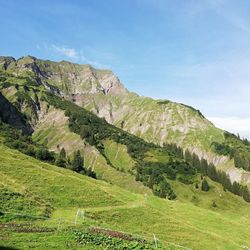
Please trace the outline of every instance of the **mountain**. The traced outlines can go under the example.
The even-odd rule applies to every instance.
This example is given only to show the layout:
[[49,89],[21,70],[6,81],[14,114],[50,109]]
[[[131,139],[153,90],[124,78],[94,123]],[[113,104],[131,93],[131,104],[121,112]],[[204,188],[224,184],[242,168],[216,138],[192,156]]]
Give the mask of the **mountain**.
[[[248,153],[246,166],[242,168],[240,163],[235,167],[234,161],[229,154],[222,154],[212,145],[217,144],[221,145],[228,144],[227,139],[223,130],[217,128],[202,115],[200,111],[186,105],[173,102],[166,100],[155,100],[150,98],[138,96],[137,94],[129,92],[122,84],[118,78],[109,70],[98,70],[89,65],[81,65],[63,61],[58,63],[46,60],[41,60],[31,56],[27,56],[17,60],[11,57],[0,57],[0,68],[5,72],[12,72],[19,77],[27,78],[35,84],[44,87],[52,92],[65,98],[103,118],[108,122],[145,140],[162,146],[165,143],[174,143],[181,148],[186,149],[213,164],[216,165],[217,169],[225,171],[230,177],[231,181],[241,182],[250,185],[250,176],[249,172],[244,170],[250,170],[250,157]],[[40,131],[39,126],[49,121],[52,114],[43,114],[38,110],[35,115],[31,115],[31,124],[35,129],[35,135]],[[11,86],[6,94],[11,99]],[[50,145],[54,151],[56,145]],[[36,106],[32,108],[36,111]]]
[[152,239],[152,235],[156,235],[159,249],[232,249],[247,248],[250,243],[248,237],[250,194],[248,187],[249,181],[250,143],[233,134],[216,128],[197,110],[191,107],[166,100],[155,100],[137,95],[128,91],[111,71],[95,69],[89,65],[80,65],[67,62],[51,62],[28,56],[17,60],[11,57],[0,57],[0,234],[1,244],[20,249],[36,248],[41,249],[66,249],[70,248],[89,249],[132,249],[155,249],[155,243]]
[[[103,228],[111,230],[113,235],[127,237],[131,235],[137,239],[143,239],[151,243],[151,247],[146,249],[154,249],[153,234],[157,237],[158,249],[238,249],[249,246],[249,205],[236,196],[222,190],[219,184],[209,180],[209,185],[218,192],[206,192],[182,188],[185,196],[192,194],[196,203],[201,200],[207,208],[201,208],[189,203],[161,199],[151,195],[137,194],[99,180],[95,180],[80,174],[42,162],[3,145],[1,134],[0,139],[0,168],[1,174],[0,197],[0,246],[9,247],[16,249],[106,249],[104,242],[112,242],[103,234],[101,244],[92,228]],[[78,234],[87,233],[89,243],[85,245],[79,243]],[[117,249],[124,243],[115,237],[111,240],[117,245],[110,249]],[[75,217],[79,208],[85,210],[84,220],[81,216]],[[213,201],[217,203],[217,207],[212,206]],[[88,233],[90,226],[92,231]],[[134,249],[135,243],[132,248],[125,249]]]

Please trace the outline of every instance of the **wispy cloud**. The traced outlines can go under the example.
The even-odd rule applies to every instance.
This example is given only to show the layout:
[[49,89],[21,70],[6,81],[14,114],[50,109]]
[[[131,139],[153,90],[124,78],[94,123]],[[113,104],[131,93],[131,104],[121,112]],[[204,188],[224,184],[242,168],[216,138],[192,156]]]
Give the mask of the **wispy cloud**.
[[73,61],[79,63],[89,64],[97,68],[102,68],[100,69],[107,68],[111,68],[110,65],[105,64],[100,62],[96,60],[89,59],[85,54],[83,50],[78,50],[74,48],[65,45],[51,44],[44,43],[42,44],[38,44],[37,43],[36,48],[40,50],[43,49],[48,51],[52,51],[57,54],[64,58],[65,56],[67,60],[68,59]]
[[65,46],[60,46],[53,44],[52,43],[51,48],[60,54],[67,57],[73,59],[77,59],[77,61],[80,57],[79,52],[75,51],[77,50],[73,48],[69,48]]

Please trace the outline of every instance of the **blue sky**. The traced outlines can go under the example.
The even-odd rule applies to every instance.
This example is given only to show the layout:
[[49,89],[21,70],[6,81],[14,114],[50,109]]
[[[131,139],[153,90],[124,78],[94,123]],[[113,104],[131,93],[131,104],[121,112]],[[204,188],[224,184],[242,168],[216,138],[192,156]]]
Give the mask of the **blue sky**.
[[18,1],[10,0],[0,0],[0,19],[1,25],[0,54],[18,57],[29,54],[41,58],[55,60],[67,60],[79,63],[89,63],[98,68],[111,68],[129,90],[134,91],[142,95],[165,99],[169,99],[191,105],[199,109],[218,126],[234,132],[239,132],[242,136],[250,138],[250,1],[246,0],[176,0],[95,0],[47,1],[23,0]]

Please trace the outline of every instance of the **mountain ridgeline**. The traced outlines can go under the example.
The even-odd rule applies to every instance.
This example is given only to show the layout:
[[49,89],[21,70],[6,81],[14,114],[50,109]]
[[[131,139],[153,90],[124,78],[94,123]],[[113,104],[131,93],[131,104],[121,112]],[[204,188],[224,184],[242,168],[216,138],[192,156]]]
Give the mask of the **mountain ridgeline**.
[[[77,151],[81,152],[86,159],[83,173],[105,179],[103,169],[99,168],[96,174],[92,169],[96,168],[96,163],[104,164],[117,174],[121,173],[128,178],[132,178],[136,181],[151,189],[155,195],[165,198],[174,199],[178,197],[171,182],[173,181],[188,185],[200,186],[206,180],[206,176],[222,184],[224,189],[243,197],[245,201],[250,201],[250,197],[248,188],[249,182],[250,151],[248,142],[216,128],[202,115],[200,111],[186,105],[164,100],[157,101],[131,93],[122,85],[117,77],[109,70],[97,70],[89,65],[79,65],[63,61],[59,63],[41,60],[28,56],[16,60],[11,57],[0,57],[0,64],[1,73],[0,80],[1,95],[0,100],[3,104],[0,110],[1,120],[29,135],[32,134],[33,141],[42,145],[47,149],[54,151],[48,159],[54,164],[65,167],[72,168],[72,162]],[[12,146],[29,155],[39,158],[39,154],[31,150],[23,150],[22,144]],[[120,164],[118,152],[123,146],[127,154],[124,164]],[[65,151],[64,159],[59,158],[61,150]],[[63,125],[62,135],[55,132]],[[91,153],[95,152],[95,160],[90,161]],[[67,146],[74,143],[74,152]],[[79,144],[75,143],[77,134],[80,139]],[[112,178],[106,175],[107,181],[112,183]],[[68,138],[63,141],[61,137]],[[44,124],[47,130],[43,128]]]

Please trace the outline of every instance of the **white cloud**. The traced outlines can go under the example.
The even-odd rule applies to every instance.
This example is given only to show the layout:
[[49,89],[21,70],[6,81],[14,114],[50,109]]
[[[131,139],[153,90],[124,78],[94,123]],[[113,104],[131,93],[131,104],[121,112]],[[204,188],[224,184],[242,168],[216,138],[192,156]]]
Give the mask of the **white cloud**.
[[249,118],[231,117],[208,117],[208,119],[214,123],[214,125],[220,128],[236,134],[239,133],[241,137],[247,138],[250,139],[250,116]]
[[52,43],[51,48],[60,54],[72,59],[79,59],[79,52],[78,52],[73,48],[68,48],[65,46],[58,46],[53,44]]
[[66,57],[78,63],[90,64],[91,65],[94,67],[103,69],[106,68],[111,68],[110,66],[99,62],[95,60],[92,60],[87,57],[82,50],[78,50],[74,48],[71,48],[67,46],[63,45],[59,45],[43,43],[42,45],[38,44],[37,43],[36,48],[40,50],[42,49],[55,52],[60,55],[64,57]]

